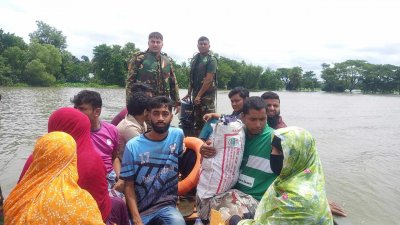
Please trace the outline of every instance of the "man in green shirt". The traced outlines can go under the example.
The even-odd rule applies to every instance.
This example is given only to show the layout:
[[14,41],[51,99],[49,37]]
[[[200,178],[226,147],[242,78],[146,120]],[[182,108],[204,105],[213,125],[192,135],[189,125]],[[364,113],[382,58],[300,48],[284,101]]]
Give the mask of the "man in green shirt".
[[154,96],[165,96],[170,98],[175,103],[176,113],[179,112],[180,99],[179,98],[179,89],[173,69],[173,63],[171,58],[165,53],[161,52],[163,45],[163,37],[161,33],[157,32],[153,32],[149,34],[148,43],[148,49],[144,52],[136,52],[128,64],[128,77],[126,83],[126,90],[127,102],[130,95],[131,97],[131,88],[134,83],[144,83],[153,88]]
[[195,121],[194,121],[196,136],[199,134],[204,125],[203,116],[208,113],[212,113],[215,112],[215,105],[216,83],[215,83],[217,67],[217,60],[210,50],[210,43],[207,37],[202,36],[198,40],[198,45],[197,45],[199,52],[192,59],[191,63],[191,67],[189,79],[189,83],[188,94],[182,99],[186,100],[191,96],[194,102],[194,113]]
[[[241,163],[239,179],[234,188],[242,192],[248,196],[243,198],[250,198],[248,209],[253,214],[256,204],[253,204],[254,200],[260,201],[260,200],[265,192],[275,179],[276,176],[271,169],[269,160],[271,151],[271,142],[273,131],[273,129],[267,125],[266,104],[262,98],[254,96],[246,99],[243,106],[242,119],[246,128],[245,130],[246,134],[245,148],[243,154],[243,159]],[[216,150],[212,146],[209,141],[201,147],[200,152],[204,158],[208,158],[216,156]]]

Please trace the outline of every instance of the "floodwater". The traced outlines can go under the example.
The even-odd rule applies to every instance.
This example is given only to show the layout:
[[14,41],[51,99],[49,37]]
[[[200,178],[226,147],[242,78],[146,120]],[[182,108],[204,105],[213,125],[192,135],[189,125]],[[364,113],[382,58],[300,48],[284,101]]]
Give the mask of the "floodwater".
[[[314,135],[323,165],[327,186],[328,199],[333,200],[343,206],[349,215],[348,220],[353,224],[399,224],[398,216],[400,212],[400,134],[400,96],[383,95],[341,94],[332,94],[321,92],[277,92],[281,99],[281,113],[287,125],[294,125],[306,128]],[[82,88],[7,88],[1,87],[0,92],[2,96],[0,103],[0,184],[6,198],[15,185],[27,157],[31,153],[36,139],[47,131],[47,120],[49,116],[55,109],[65,106],[71,106],[70,99]],[[109,121],[122,109],[125,101],[124,89],[91,89],[101,93],[103,100],[102,119]],[[218,111],[222,113],[228,113],[232,112],[226,90],[218,93]],[[252,92],[252,96],[256,95],[260,96],[263,92]],[[181,90],[181,97],[185,94],[187,90]],[[177,121],[175,116],[174,125]]]

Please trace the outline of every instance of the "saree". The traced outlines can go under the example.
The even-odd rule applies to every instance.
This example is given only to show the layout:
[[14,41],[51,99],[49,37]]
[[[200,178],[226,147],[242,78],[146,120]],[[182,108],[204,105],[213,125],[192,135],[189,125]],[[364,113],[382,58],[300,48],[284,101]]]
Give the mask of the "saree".
[[325,193],[325,180],[320,160],[315,145],[315,141],[309,132],[301,128],[295,127],[287,127],[275,131],[274,134],[280,138],[284,157],[282,170],[280,174],[271,185],[263,196],[257,208],[254,220],[243,220],[239,222],[240,225],[257,224],[315,224],[328,225],[333,224],[332,216]]
[[[78,185],[89,192],[96,201],[102,215],[103,221],[106,221],[111,211],[111,202],[107,188],[106,171],[104,164],[101,158],[95,150],[90,137],[90,122],[86,115],[85,115],[78,110],[73,108],[69,108],[61,108],[52,113],[48,122],[48,132],[59,131],[65,132],[71,135],[75,139],[77,146],[77,164],[79,177],[78,181]],[[20,181],[28,169],[34,157],[31,155],[26,162],[20,177]]]
[[45,135],[36,142],[33,154],[33,161],[23,178],[12,191],[6,200],[4,205],[5,213],[5,225],[40,224],[85,224],[92,225],[104,224],[101,217],[101,214],[93,197],[86,191],[80,188],[77,183],[78,179],[77,164],[76,144],[74,140],[70,135],[63,132],[53,132]]

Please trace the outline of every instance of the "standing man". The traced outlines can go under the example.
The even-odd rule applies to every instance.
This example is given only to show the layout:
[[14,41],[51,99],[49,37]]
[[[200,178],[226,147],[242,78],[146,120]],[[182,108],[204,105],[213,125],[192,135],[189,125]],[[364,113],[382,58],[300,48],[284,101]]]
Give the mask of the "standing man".
[[128,64],[128,78],[126,82],[126,101],[128,101],[131,94],[132,85],[135,83],[144,83],[149,85],[154,90],[154,96],[165,96],[171,98],[176,109],[176,113],[178,113],[180,104],[178,84],[173,70],[173,60],[165,53],[161,52],[163,45],[163,37],[161,33],[157,32],[153,32],[149,34],[148,41],[148,49],[144,52],[136,52]]
[[215,113],[215,107],[216,83],[217,60],[210,50],[210,43],[207,37],[202,36],[198,40],[198,45],[197,45],[199,52],[193,58],[191,64],[191,70],[190,72],[188,94],[183,98],[186,99],[190,97],[194,100],[195,107],[194,105],[195,128],[196,136],[199,134],[204,125],[203,116],[208,113]]
[[178,158],[183,154],[183,141],[184,135],[181,129],[170,127],[172,119],[172,109],[173,105],[168,97],[162,96],[151,98],[148,105],[149,118],[152,130],[130,140],[126,145],[124,153],[121,174],[121,179],[125,180],[125,193],[126,199],[134,224],[155,224],[157,220],[161,224],[185,225],[185,221],[176,207],[177,202],[178,174]]

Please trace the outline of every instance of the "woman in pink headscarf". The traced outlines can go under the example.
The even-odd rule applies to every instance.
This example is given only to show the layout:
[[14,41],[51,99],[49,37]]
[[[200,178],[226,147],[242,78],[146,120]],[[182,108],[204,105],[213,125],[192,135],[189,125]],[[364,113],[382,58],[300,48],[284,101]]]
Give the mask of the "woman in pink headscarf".
[[[90,136],[90,122],[86,115],[73,108],[61,108],[53,112],[48,121],[48,132],[61,131],[68,133],[74,138],[77,144],[77,163],[79,179],[78,180],[78,185],[89,192],[96,201],[102,215],[103,220],[110,224],[116,223],[121,224],[127,224],[124,222],[116,222],[116,217],[120,217],[120,221],[128,221],[127,215],[122,206],[126,205],[122,200],[111,198],[108,193],[106,174],[106,170],[103,161],[94,148]],[[31,155],[28,159],[21,174],[20,181],[29,167],[33,159]]]

